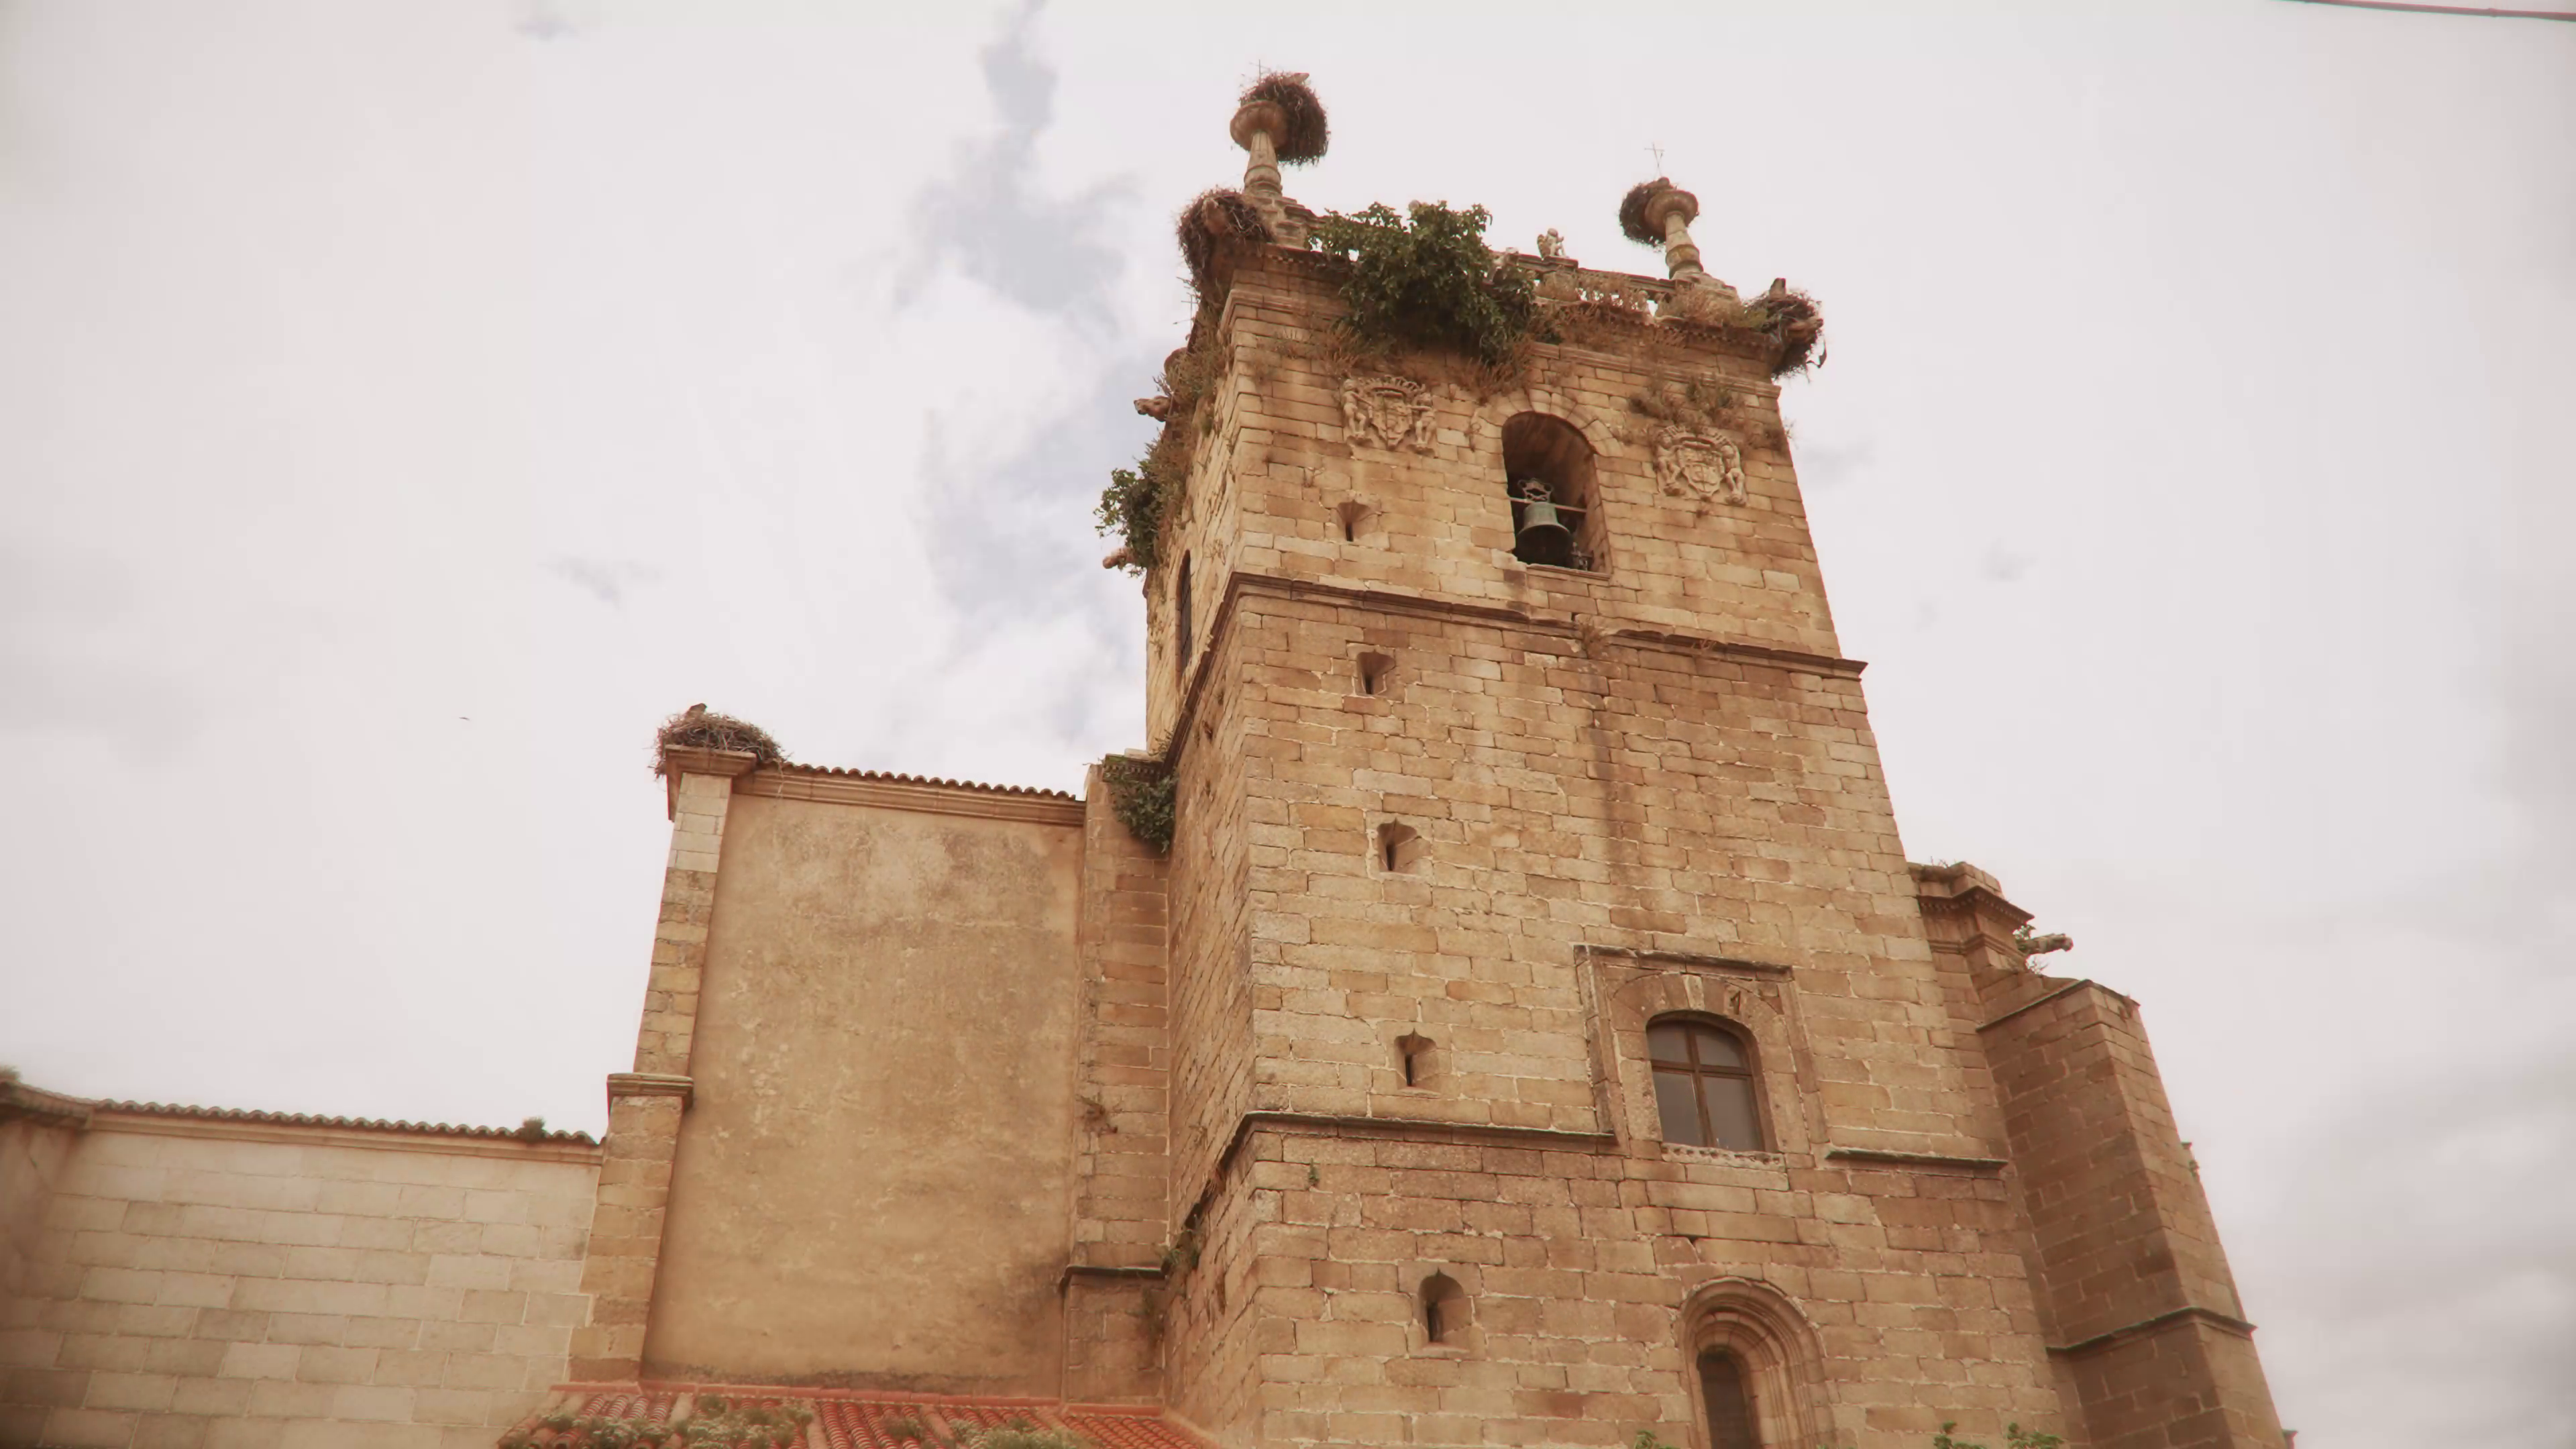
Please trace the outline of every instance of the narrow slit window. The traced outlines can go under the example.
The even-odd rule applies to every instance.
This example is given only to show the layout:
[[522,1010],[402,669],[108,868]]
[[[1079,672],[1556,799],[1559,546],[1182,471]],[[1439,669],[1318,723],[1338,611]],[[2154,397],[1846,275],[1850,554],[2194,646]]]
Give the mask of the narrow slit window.
[[1401,824],[1390,823],[1380,826],[1377,839],[1379,863],[1388,873],[1409,873],[1417,871],[1426,853],[1426,844],[1415,829]]
[[1192,612],[1191,559],[1185,554],[1178,565],[1175,586],[1175,629],[1174,654],[1176,675],[1186,681],[1191,660],[1194,639]]
[[1649,1024],[1647,1035],[1653,1083],[1665,1142],[1750,1152],[1764,1150],[1751,1056],[1741,1037],[1712,1023],[1667,1017]]
[[1433,1041],[1416,1033],[1409,1033],[1396,1040],[1404,1086],[1408,1088],[1424,1088],[1430,1086],[1433,1073]]
[[1358,671],[1359,693],[1374,697],[1384,693],[1393,665],[1392,657],[1377,653],[1364,653],[1358,656]]
[[1341,541],[1355,543],[1364,541],[1371,530],[1373,511],[1365,504],[1355,501],[1346,501],[1337,506],[1336,517]]

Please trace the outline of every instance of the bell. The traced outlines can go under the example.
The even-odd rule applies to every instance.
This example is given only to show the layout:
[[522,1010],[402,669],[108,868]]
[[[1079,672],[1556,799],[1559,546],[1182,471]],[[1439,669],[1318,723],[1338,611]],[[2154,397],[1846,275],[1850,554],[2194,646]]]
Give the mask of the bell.
[[1570,563],[1572,535],[1559,518],[1556,506],[1552,501],[1541,498],[1523,502],[1522,520],[1516,536],[1515,554],[1525,562],[1564,566]]

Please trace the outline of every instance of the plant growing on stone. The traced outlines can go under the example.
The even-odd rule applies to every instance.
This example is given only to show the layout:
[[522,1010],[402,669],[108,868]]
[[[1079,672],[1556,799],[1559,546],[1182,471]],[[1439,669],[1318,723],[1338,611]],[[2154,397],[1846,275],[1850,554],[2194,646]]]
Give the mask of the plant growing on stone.
[[961,1449],[1091,1449],[1090,1441],[1066,1429],[1043,1427],[1023,1420],[997,1428],[978,1432],[962,1438]]
[[688,1417],[666,1423],[561,1410],[541,1418],[532,1431],[515,1432],[500,1439],[499,1449],[789,1449],[802,1444],[813,1412],[795,1404],[770,1407],[733,1404],[720,1396],[699,1398]]
[[1163,529],[1181,501],[1199,437],[1211,429],[1215,415],[1205,402],[1218,376],[1214,308],[1203,298],[1191,330],[1191,344],[1168,355],[1156,378],[1157,396],[1138,401],[1138,410],[1164,423],[1154,441],[1133,468],[1115,469],[1094,510],[1098,531],[1122,543],[1105,563],[1141,575],[1161,562]]
[[[2008,1449],[2061,1449],[2063,1441],[2061,1436],[2025,1430],[2017,1423],[2009,1423],[2006,1432]],[[1953,1421],[1944,1423],[1932,1442],[1932,1449],[1987,1449],[1984,1445],[1954,1438],[1952,1432],[1957,1424]]]
[[1374,349],[1413,348],[1461,352],[1489,365],[1511,360],[1525,340],[1545,333],[1534,284],[1523,271],[1502,266],[1482,239],[1492,217],[1481,205],[1463,209],[1416,201],[1402,217],[1381,202],[1354,214],[1331,213],[1315,223],[1311,245],[1354,263],[1340,293],[1349,310],[1339,325],[1347,333]]
[[1164,519],[1177,500],[1177,482],[1161,470],[1152,468],[1150,456],[1141,467],[1113,469],[1095,509],[1098,532],[1121,539],[1121,547],[1109,557],[1112,565],[1140,575],[1160,563],[1160,538]]
[[1102,777],[1108,790],[1113,813],[1136,838],[1160,853],[1168,853],[1176,826],[1176,780],[1170,768],[1159,763],[1113,753],[1102,760]]

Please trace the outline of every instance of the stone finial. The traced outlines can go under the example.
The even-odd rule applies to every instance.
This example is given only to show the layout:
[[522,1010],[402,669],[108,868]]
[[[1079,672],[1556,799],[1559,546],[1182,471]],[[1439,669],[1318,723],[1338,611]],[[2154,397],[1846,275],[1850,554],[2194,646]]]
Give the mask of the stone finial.
[[1676,280],[1695,280],[1706,277],[1698,249],[1688,233],[1688,225],[1700,213],[1695,195],[1675,187],[1667,176],[1631,187],[1620,207],[1621,230],[1631,239],[1665,251],[1669,275]]
[[1307,231],[1303,210],[1284,198],[1279,167],[1312,162],[1326,153],[1329,127],[1322,106],[1307,83],[1307,74],[1272,72],[1264,75],[1245,91],[1229,126],[1230,137],[1249,154],[1241,193],[1261,215],[1276,242],[1302,247]]

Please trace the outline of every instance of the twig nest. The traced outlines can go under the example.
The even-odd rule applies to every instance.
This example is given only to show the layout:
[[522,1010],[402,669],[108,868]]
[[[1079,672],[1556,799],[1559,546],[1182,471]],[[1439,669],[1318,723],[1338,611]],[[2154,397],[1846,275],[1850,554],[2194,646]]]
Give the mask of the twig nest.
[[1280,164],[1308,164],[1326,155],[1329,141],[1328,116],[1303,73],[1268,72],[1259,77],[1240,97],[1240,105],[1229,131],[1235,142],[1249,150],[1255,132],[1268,133]]
[[1622,233],[1631,240],[1660,249],[1665,243],[1668,218],[1677,213],[1685,224],[1696,220],[1700,212],[1695,195],[1675,187],[1666,176],[1632,186],[1623,199],[1618,213]]
[[1176,240],[1194,281],[1204,285],[1220,249],[1235,241],[1269,241],[1269,229],[1259,212],[1238,192],[1226,188],[1207,191],[1183,208],[1176,219]]

